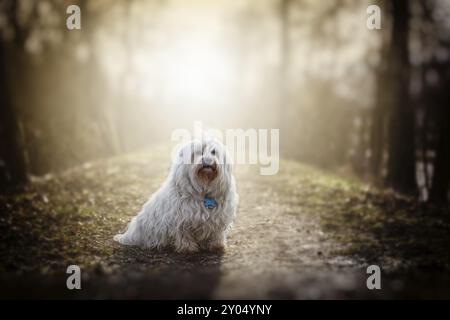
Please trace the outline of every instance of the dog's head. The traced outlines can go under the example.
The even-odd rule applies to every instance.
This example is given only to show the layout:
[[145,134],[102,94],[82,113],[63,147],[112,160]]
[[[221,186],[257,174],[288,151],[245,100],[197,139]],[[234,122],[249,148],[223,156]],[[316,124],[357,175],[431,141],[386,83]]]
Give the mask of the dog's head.
[[191,187],[196,191],[202,193],[207,192],[220,191],[227,187],[231,178],[232,170],[231,160],[226,148],[218,139],[207,138],[202,140],[193,140],[183,146],[178,153],[178,159],[174,164],[173,171],[175,182],[181,187],[185,189]]

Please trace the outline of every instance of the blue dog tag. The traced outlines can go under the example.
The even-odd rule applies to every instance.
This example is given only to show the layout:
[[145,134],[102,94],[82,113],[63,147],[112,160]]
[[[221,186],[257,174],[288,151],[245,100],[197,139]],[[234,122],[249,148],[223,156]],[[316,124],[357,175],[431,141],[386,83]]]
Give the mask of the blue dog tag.
[[207,209],[213,209],[218,206],[218,204],[216,200],[212,198],[209,198],[205,196],[204,200],[204,204]]

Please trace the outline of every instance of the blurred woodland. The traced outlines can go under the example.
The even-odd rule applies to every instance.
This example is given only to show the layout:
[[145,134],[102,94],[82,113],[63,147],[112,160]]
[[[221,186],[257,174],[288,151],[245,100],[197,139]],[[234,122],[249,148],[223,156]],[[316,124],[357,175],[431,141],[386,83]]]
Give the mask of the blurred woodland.
[[[182,127],[190,129],[195,119],[211,127],[224,128],[280,128],[282,156],[340,172],[351,172],[376,185],[387,186],[416,196],[425,201],[444,203],[448,201],[450,175],[450,1],[446,0],[340,0],[328,1],[294,0],[185,1],[175,0],[72,0],[0,0],[0,187],[7,189],[24,183],[31,177],[54,173],[88,161],[117,155],[170,139],[171,130]],[[366,26],[368,4],[378,4],[382,9],[382,30],[369,30]],[[81,7],[82,30],[68,30],[66,9],[72,3]]]

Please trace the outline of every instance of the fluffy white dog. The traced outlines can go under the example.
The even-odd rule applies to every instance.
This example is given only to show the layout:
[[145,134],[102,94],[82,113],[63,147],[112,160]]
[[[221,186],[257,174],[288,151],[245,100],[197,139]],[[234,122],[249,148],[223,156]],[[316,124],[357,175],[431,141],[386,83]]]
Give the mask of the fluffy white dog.
[[201,141],[197,140],[190,142],[180,149],[177,159],[173,162],[169,176],[163,185],[148,201],[140,212],[131,220],[125,233],[116,235],[113,239],[124,245],[135,245],[158,249],[172,247],[179,252],[194,252],[200,249],[215,250],[223,250],[226,243],[226,238],[234,219],[238,203],[238,197],[230,159],[226,149],[218,140],[208,139]]

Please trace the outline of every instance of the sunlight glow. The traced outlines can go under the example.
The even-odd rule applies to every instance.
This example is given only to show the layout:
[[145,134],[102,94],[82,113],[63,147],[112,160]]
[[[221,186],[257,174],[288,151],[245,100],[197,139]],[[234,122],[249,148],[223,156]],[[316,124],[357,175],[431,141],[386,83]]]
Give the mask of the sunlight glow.
[[208,101],[219,97],[226,92],[232,80],[232,66],[230,62],[220,49],[207,43],[190,43],[190,41],[183,41],[170,48],[164,58],[165,62],[164,83],[164,87],[168,96],[178,99],[184,99],[198,101]]

